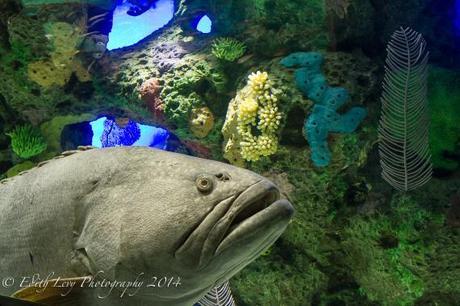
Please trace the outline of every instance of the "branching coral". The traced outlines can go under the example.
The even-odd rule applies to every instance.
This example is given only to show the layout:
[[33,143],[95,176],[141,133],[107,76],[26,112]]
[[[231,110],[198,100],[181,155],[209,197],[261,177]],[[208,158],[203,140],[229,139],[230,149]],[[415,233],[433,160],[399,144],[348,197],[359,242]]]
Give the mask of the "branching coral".
[[11,138],[12,150],[20,157],[24,159],[28,159],[41,153],[47,148],[47,144],[39,131],[30,125],[27,125],[18,127],[11,132],[6,134]]
[[224,155],[231,163],[242,165],[245,161],[257,161],[263,156],[268,156],[273,154],[277,151],[278,145],[278,132],[280,125],[282,115],[278,107],[278,101],[281,91],[275,88],[274,83],[270,80],[267,72],[258,72],[250,75],[246,86],[238,93],[236,98],[230,104],[226,122],[223,128],[223,133],[226,140],[225,151]]
[[219,59],[224,61],[233,62],[240,58],[245,54],[246,48],[245,44],[237,40],[230,38],[219,38],[214,41],[212,48],[212,54]]

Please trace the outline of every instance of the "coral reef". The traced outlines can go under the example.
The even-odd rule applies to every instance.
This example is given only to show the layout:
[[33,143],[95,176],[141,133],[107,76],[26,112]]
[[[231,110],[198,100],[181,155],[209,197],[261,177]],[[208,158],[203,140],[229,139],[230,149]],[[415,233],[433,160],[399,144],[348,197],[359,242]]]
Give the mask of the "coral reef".
[[431,223],[436,226],[439,220],[427,211],[419,208],[416,202],[409,197],[402,196],[394,198],[391,204],[392,216],[382,216],[369,220],[358,217],[351,220],[350,226],[345,229],[345,238],[343,245],[346,256],[345,261],[348,266],[352,268],[351,273],[360,285],[363,293],[372,301],[385,301],[390,305],[412,305],[416,299],[422,296],[424,289],[423,281],[421,277],[424,269],[428,267],[428,261],[429,249],[425,249],[423,243],[417,239],[418,232],[415,227],[421,228],[420,232]]
[[115,50],[110,53],[110,61],[102,62],[102,69],[112,83],[116,84],[121,94],[130,96],[135,89],[146,80],[153,78],[162,79],[169,72],[174,73],[175,68],[184,65],[184,61],[188,60],[189,66],[194,57],[191,54],[204,48],[209,42],[205,40],[197,40],[187,36],[184,36],[180,28],[176,26],[172,26],[164,31],[159,37],[141,43],[135,48],[127,48],[123,50]]
[[[363,142],[350,144],[348,151],[337,152],[338,162],[319,173],[309,164],[304,162],[308,157],[308,152],[302,148],[280,146],[279,150],[269,159],[263,159],[248,165],[250,169],[274,179],[282,187],[282,191],[296,204],[296,217],[280,240],[269,250],[268,254],[260,258],[231,280],[239,305],[291,305],[295,306],[314,305],[365,305],[366,300],[355,290],[346,291],[354,286],[345,274],[347,268],[341,271],[340,260],[334,257],[335,252],[340,257],[340,249],[337,243],[342,238],[337,236],[337,218],[345,213],[334,208],[335,203],[343,203],[346,199],[348,184],[348,175],[353,172],[360,158],[362,148],[369,147]],[[340,289],[346,292],[335,293],[341,298],[328,304],[327,299]],[[336,147],[348,147],[342,137]],[[347,298],[349,303],[344,302],[342,298]],[[341,284],[335,284],[340,279]]]
[[[204,61],[191,58],[181,63],[173,72],[167,74],[162,77],[164,84],[161,93],[161,99],[163,100],[165,112],[167,119],[179,127],[187,126],[192,109],[206,106],[205,97],[209,95],[213,95],[212,91],[216,92],[222,89],[226,81],[221,73]],[[209,92],[203,92],[200,89],[206,84],[205,90]],[[212,105],[215,107],[218,105]]]
[[323,0],[314,0],[310,1],[298,0],[268,0],[266,1],[257,1],[256,9],[252,11],[252,17],[248,19],[248,23],[241,32],[241,35],[251,51],[257,54],[268,56],[272,56],[278,54],[282,51],[286,51],[318,49],[324,49],[328,44],[328,38],[325,31],[326,25],[326,14]]
[[[349,53],[339,52],[327,52],[323,54],[324,58],[323,67],[324,74],[328,82],[329,86],[345,87],[349,92],[352,101],[357,104],[360,105],[374,101],[380,101],[381,83],[380,69],[377,63],[360,52]],[[380,109],[373,110],[373,108],[367,110],[370,112],[374,111],[377,113]]]
[[459,159],[458,150],[460,142],[460,126],[458,123],[460,120],[460,105],[457,98],[460,94],[460,74],[453,72],[454,71],[433,67],[430,70],[428,95],[431,117],[430,143],[433,162],[435,169],[451,172],[459,167]]
[[212,47],[212,54],[217,58],[224,61],[233,62],[237,60],[243,56],[246,50],[246,46],[241,42],[237,40],[230,38],[218,38],[213,42]]
[[348,10],[350,5],[350,0],[326,0],[325,3],[326,9],[336,14],[339,18],[343,19],[348,14]]
[[58,69],[57,70],[53,63],[46,61],[37,61],[29,64],[28,69],[29,79],[44,87],[50,87],[54,85],[63,86],[67,83],[70,78],[70,74],[66,70]]
[[47,56],[49,51],[51,50],[51,46],[47,40],[45,30],[42,23],[37,19],[20,14],[16,14],[8,19],[8,30],[9,42],[13,51],[17,57],[21,58],[21,61],[30,61],[39,59]]
[[104,120],[103,131],[101,138],[102,147],[128,146],[133,145],[139,138],[141,134],[141,131],[137,123],[133,121],[126,118],[121,119],[123,120]]
[[47,144],[45,140],[38,129],[35,128],[30,125],[26,125],[15,128],[12,132],[6,133],[11,139],[11,143],[12,149],[20,158],[24,159],[28,159],[37,155],[38,155],[47,149]]
[[[459,239],[458,230],[450,227],[443,215],[451,212],[449,205],[452,192],[460,187],[458,179],[447,184],[445,180],[432,180],[425,189],[409,195],[387,193],[378,186],[386,186],[380,181],[378,165],[369,160],[362,178],[356,171],[357,164],[362,166],[361,156],[370,150],[373,136],[367,135],[365,141],[351,142],[349,138],[356,138],[355,134],[343,135],[335,147],[344,148],[337,152],[339,162],[319,172],[304,161],[308,154],[305,150],[282,146],[274,156],[249,165],[251,170],[266,174],[270,177],[283,174],[295,188],[289,191],[289,196],[297,205],[297,216],[281,239],[270,249],[269,253],[256,261],[232,280],[238,303],[244,305],[418,305],[423,301],[438,302],[443,305],[455,305],[459,292],[459,280],[454,276],[459,270],[458,265],[452,265],[453,258],[459,254]],[[359,179],[365,179],[364,190],[359,192]],[[379,181],[368,180],[367,176],[374,177]],[[373,209],[363,209],[371,204]]]
[[206,159],[212,158],[212,153],[210,148],[209,148],[197,141],[185,140],[182,141],[188,150],[190,150],[193,155],[199,157],[204,158],[208,158]]
[[[460,298],[460,268],[457,263],[460,252],[458,177],[459,145],[457,89],[458,75],[451,67],[458,65],[458,44],[452,43],[452,1],[410,0],[405,2],[364,0],[179,0],[173,22],[134,46],[110,51],[92,67],[91,82],[86,82],[84,62],[86,53],[76,54],[83,14],[78,5],[48,6],[33,16],[20,13],[17,1],[5,0],[0,2],[0,178],[14,175],[75,145],[72,129],[102,116],[113,116],[121,127],[129,126],[129,120],[167,127],[172,133],[169,139],[178,152],[215,160],[226,160],[270,178],[280,187],[281,197],[288,197],[296,207],[296,216],[283,235],[265,254],[235,276],[230,282],[237,305],[364,305],[457,305]],[[432,67],[428,87],[432,121],[431,142],[437,175],[423,188],[405,195],[394,192],[381,180],[376,145],[382,74],[383,43],[400,23],[416,26],[426,36],[437,64],[452,65],[449,70]],[[47,146],[44,152],[26,163],[11,152],[9,138],[1,133],[26,122],[39,127]],[[365,105],[369,117],[357,133],[329,133],[332,119],[347,121],[354,113],[342,113],[338,106],[349,100],[355,105]],[[319,123],[322,143],[332,157],[328,167],[319,168],[309,161],[313,150],[302,131],[306,118]],[[211,34],[196,33],[194,21],[205,13],[211,18],[214,27]],[[280,59],[297,50],[321,50],[318,58],[297,54],[299,58],[287,57],[280,65]],[[267,82],[277,94],[276,101],[265,98]],[[266,71],[255,76],[248,83],[248,75],[256,71]],[[127,140],[136,136],[134,129]]]
[[200,108],[192,109],[189,121],[189,127],[193,135],[199,138],[203,138],[207,136],[214,127],[214,115],[208,107],[202,107]]
[[458,193],[451,196],[450,201],[450,207],[447,213],[446,220],[446,224],[451,227],[453,228],[458,227],[460,227],[460,193]]
[[75,57],[82,35],[82,29],[65,22],[56,22],[45,25],[45,31],[51,41],[53,49],[51,52],[50,59],[46,61],[39,61],[30,63],[28,67],[28,74],[30,79],[35,82],[44,87],[50,87],[54,85],[64,86],[70,79],[73,72],[81,82],[91,81],[91,77],[88,72]]
[[155,120],[160,122],[164,122],[164,106],[163,102],[160,97],[161,89],[159,80],[155,78],[151,78],[143,82],[139,89],[139,97],[147,106],[149,110],[153,115]]
[[312,112],[305,122],[304,129],[304,133],[310,145],[312,152],[312,161],[318,167],[323,167],[330,164],[331,154],[327,144],[327,140],[329,133],[350,133],[354,131],[365,117],[367,113],[364,108],[358,107],[351,108],[346,114],[340,115],[336,111],[345,104],[349,99],[349,95],[347,90],[343,88],[339,88],[329,87],[325,78],[321,71],[321,67],[323,60],[322,54],[314,52],[309,53],[294,53],[283,59],[280,63],[286,67],[298,67],[295,73],[297,85],[304,94],[315,103]]
[[[278,132],[282,115],[279,111],[278,104],[278,100],[281,93],[274,85],[273,81],[270,80],[267,72],[259,72],[253,73],[248,77],[247,84],[230,103],[226,119],[222,131],[225,139],[224,146],[224,157],[232,163],[242,165],[246,161],[257,161],[263,156],[268,156],[274,154],[278,147]],[[257,130],[257,135],[252,131]]]
[[40,127],[41,133],[46,140],[48,145],[47,152],[51,154],[58,154],[62,152],[61,143],[61,135],[63,130],[65,126],[81,122],[90,121],[96,119],[96,116],[91,114],[79,114],[81,115],[76,115],[56,116],[51,120],[43,123]]

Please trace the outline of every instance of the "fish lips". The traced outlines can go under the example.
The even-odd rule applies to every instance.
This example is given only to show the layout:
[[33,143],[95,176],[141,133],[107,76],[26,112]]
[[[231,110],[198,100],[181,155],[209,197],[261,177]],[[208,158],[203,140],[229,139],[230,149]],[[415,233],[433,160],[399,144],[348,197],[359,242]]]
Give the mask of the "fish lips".
[[[216,205],[213,210],[201,223],[177,251],[176,258],[187,260],[188,266],[192,265],[199,269],[205,269],[213,259],[220,257],[224,253],[234,247],[246,245],[249,251],[257,254],[270,245],[281,235],[295,211],[288,200],[280,200],[280,195],[277,187],[267,180],[262,180],[249,187],[236,197],[229,198]],[[201,253],[195,264],[189,260],[194,257],[193,251],[197,252],[198,248]]]
[[218,256],[234,246],[238,245],[242,246],[247,244],[251,244],[255,241],[260,240],[260,242],[255,244],[255,252],[261,251],[273,243],[282,233],[286,227],[294,212],[294,210],[290,202],[284,199],[269,204],[269,206],[257,212],[241,222],[230,226],[228,233],[225,234],[223,239],[216,249],[215,256]]

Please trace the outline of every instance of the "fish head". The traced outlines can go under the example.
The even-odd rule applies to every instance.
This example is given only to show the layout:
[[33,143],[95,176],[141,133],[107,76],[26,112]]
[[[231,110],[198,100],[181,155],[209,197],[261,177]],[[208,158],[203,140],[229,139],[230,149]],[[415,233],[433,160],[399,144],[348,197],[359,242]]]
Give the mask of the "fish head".
[[123,203],[123,209],[117,221],[119,231],[116,235],[119,246],[113,246],[118,258],[109,265],[104,262],[107,258],[107,251],[101,266],[114,266],[114,279],[136,279],[141,275],[146,283],[157,279],[174,278],[176,285],[150,286],[143,286],[137,294],[148,300],[154,300],[165,305],[180,305],[196,301],[213,287],[227,280],[252,261],[273,243],[282,234],[293,214],[293,207],[288,201],[280,198],[280,192],[276,186],[265,178],[250,171],[219,162],[151,149],[141,148],[132,148],[128,151],[133,156],[131,169],[126,169],[124,181],[130,182],[125,186],[119,185],[110,191],[112,201]]

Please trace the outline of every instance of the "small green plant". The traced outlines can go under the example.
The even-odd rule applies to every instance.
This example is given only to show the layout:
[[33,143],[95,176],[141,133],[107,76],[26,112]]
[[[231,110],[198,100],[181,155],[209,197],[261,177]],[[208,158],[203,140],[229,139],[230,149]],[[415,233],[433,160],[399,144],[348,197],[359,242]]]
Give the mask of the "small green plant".
[[246,51],[246,45],[239,41],[232,38],[218,38],[213,42],[212,47],[212,54],[219,59],[224,61],[233,62],[237,60],[243,56]]
[[12,148],[15,153],[20,157],[24,159],[28,159],[37,155],[43,152],[47,148],[47,144],[40,131],[30,125],[25,125],[16,128],[11,132],[6,134],[11,138]]

